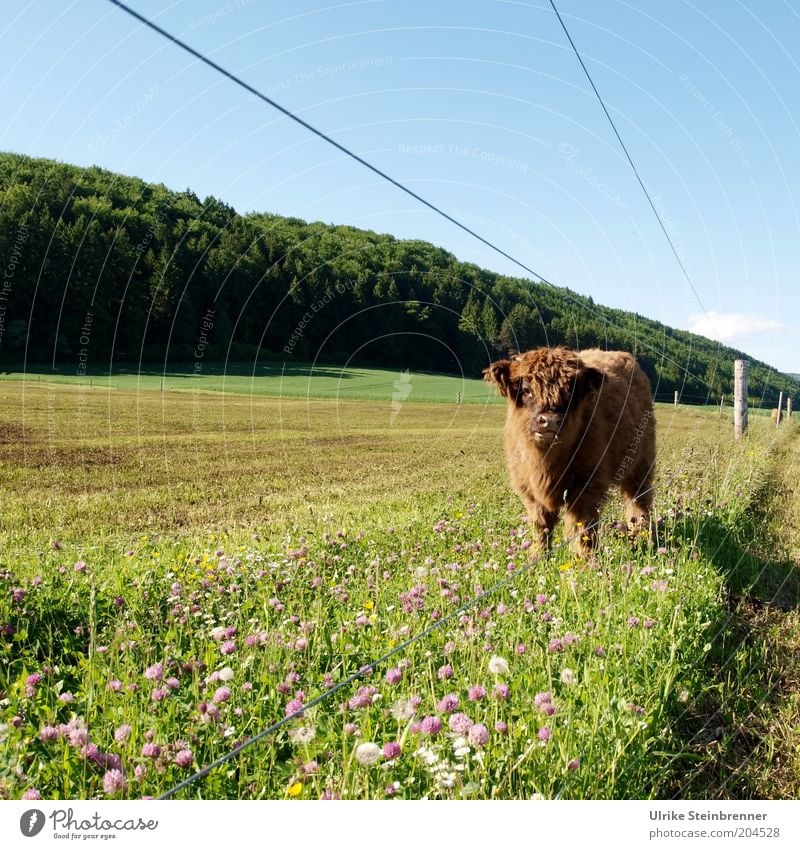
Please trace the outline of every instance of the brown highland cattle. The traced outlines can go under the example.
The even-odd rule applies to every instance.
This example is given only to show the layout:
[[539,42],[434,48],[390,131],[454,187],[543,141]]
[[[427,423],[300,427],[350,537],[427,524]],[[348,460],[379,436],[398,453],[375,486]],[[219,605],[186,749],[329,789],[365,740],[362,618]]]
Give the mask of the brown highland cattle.
[[653,495],[652,484],[655,459],[655,420],[649,379],[630,353],[592,349],[578,352],[561,347],[541,348],[492,363],[484,372],[485,379],[495,384],[507,400],[505,448],[512,485],[524,502],[531,523],[544,549],[548,548],[561,508],[565,508],[566,537],[576,537],[575,546],[583,557],[590,557],[597,543],[597,523],[611,486],[616,486],[624,498],[628,523],[634,531],[648,524]]

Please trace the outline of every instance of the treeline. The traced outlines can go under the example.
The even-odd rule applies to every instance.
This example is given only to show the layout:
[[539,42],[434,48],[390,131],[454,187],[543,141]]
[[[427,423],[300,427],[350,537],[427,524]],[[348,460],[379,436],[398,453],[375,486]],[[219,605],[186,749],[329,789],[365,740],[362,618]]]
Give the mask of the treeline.
[[[447,251],[425,242],[404,240],[347,226],[335,226],[266,214],[241,215],[221,201],[180,192],[96,168],[83,168],[12,154],[0,154],[0,260],[4,264],[0,297],[0,362],[17,365],[54,364],[79,371],[127,366],[169,368],[207,362],[263,359],[361,364],[475,375],[494,357],[544,344],[628,349],[636,353],[661,399],[678,390],[685,401],[701,402],[732,394],[733,360],[743,353],[627,312],[605,308],[576,293],[494,273],[460,261]],[[780,390],[796,394],[800,384],[760,362],[750,361],[751,400],[774,405]]]

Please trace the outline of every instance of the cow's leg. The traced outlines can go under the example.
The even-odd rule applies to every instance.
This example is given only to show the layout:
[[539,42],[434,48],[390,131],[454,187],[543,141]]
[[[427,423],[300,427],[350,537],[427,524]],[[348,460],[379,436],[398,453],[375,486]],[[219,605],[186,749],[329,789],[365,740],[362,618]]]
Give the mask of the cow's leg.
[[652,464],[643,461],[638,464],[621,484],[620,488],[625,504],[625,514],[628,527],[635,533],[647,528],[649,524],[654,492],[652,484],[654,470]]
[[548,510],[539,502],[527,493],[523,493],[522,497],[526,507],[530,524],[540,551],[545,552],[550,550],[553,530],[558,520],[558,513]]
[[565,536],[572,541],[573,548],[581,556],[588,560],[593,559],[594,552],[597,546],[597,529],[601,510],[606,498],[606,488],[588,487],[568,501],[565,517]]

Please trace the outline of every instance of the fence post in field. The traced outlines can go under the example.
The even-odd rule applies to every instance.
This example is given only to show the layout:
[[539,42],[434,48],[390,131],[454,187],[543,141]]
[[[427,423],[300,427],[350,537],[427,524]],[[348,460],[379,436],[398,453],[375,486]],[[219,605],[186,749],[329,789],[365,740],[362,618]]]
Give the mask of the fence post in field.
[[674,395],[674,406],[678,407],[679,399],[679,395],[678,390],[675,390]]
[[719,410],[720,416],[721,418],[723,413],[724,399],[724,393],[721,397],[720,402],[720,406]]
[[787,419],[791,419],[792,415],[793,404],[791,395],[786,399],[786,413]]
[[735,438],[739,439],[746,430],[748,422],[747,401],[747,384],[748,364],[746,360],[735,360],[734,367],[734,428]]
[[781,414],[783,403],[783,391],[781,391],[779,395],[779,399],[778,404],[776,420],[776,429],[781,422],[781,418],[782,418]]

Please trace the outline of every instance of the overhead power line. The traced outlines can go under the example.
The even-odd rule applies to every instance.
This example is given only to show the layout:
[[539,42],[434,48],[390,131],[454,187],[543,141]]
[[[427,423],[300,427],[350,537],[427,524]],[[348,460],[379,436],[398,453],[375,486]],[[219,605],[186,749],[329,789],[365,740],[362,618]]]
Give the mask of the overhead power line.
[[568,30],[564,21],[554,1],[550,0],[550,4],[586,76],[625,155],[669,245],[684,277],[707,318],[708,314],[699,295],[692,282],[685,266],[647,188],[644,183],[637,168],[597,87],[594,82],[580,53]]
[[[158,25],[120,0],[107,0],[147,27],[225,77],[258,99],[274,108],[293,121],[371,171],[446,220],[453,224],[546,285],[554,289],[561,289],[538,272],[436,205],[391,176],[327,134],[303,119],[290,110]],[[692,290],[707,317],[707,312],[699,297],[655,207],[617,130],[557,10],[554,4],[554,9],[603,108],[648,200]],[[667,361],[677,366],[684,374],[684,383],[690,372],[687,366],[665,356],[665,351],[657,349],[652,344],[644,343],[646,348],[658,354]],[[596,317],[613,325],[606,316],[567,295],[573,301]]]
[[336,148],[453,224],[505,258],[546,284],[554,285],[536,271],[440,208],[330,136],[280,104],[169,32],[165,30],[146,17],[119,0],[107,0],[176,45],[262,101],[271,106],[307,130]]

